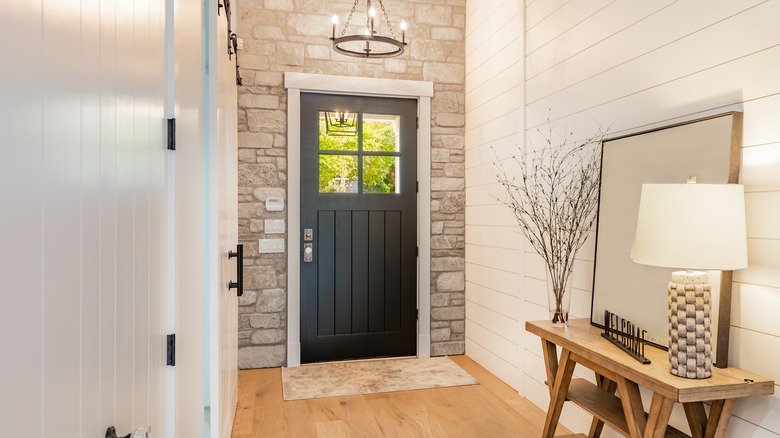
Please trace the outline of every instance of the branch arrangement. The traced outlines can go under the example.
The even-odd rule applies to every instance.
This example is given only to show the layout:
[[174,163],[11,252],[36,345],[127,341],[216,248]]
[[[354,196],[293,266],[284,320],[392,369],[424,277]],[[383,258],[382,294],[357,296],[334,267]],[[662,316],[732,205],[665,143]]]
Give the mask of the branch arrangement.
[[506,190],[506,197],[499,200],[512,210],[524,235],[544,261],[550,276],[551,286],[556,299],[556,307],[552,322],[565,323],[566,317],[561,306],[566,284],[572,271],[576,254],[585,242],[596,219],[601,175],[601,144],[607,134],[600,126],[596,135],[576,143],[571,142],[571,132],[563,136],[556,143],[550,123],[547,132],[538,131],[545,140],[542,149],[527,154],[518,146],[518,153],[512,157],[519,166],[520,175],[510,175],[501,162],[493,162],[497,179]]

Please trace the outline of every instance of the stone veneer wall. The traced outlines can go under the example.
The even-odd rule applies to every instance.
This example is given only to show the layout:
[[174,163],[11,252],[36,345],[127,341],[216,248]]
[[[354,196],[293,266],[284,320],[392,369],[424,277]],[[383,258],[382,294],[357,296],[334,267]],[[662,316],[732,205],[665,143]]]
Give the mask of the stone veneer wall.
[[[277,367],[286,363],[287,254],[258,254],[258,239],[264,238],[264,219],[286,219],[287,211],[267,212],[263,205],[267,197],[286,197],[287,175],[286,91],[283,85],[283,72],[294,72],[429,81],[433,82],[431,142],[432,161],[431,322],[431,355],[463,354],[464,348],[465,311],[464,236],[465,225],[464,202],[464,60],[465,0],[384,1],[394,27],[404,18],[409,24],[407,52],[400,57],[383,60],[366,60],[338,55],[330,49],[331,15],[337,12],[343,21],[352,3],[317,0],[239,0],[238,5],[238,36],[243,39],[244,47],[238,55],[245,86],[239,88],[239,236],[245,247],[245,295],[239,300],[239,368]],[[352,23],[360,22],[360,14],[356,13]],[[288,237],[284,234],[266,236],[270,238]]]

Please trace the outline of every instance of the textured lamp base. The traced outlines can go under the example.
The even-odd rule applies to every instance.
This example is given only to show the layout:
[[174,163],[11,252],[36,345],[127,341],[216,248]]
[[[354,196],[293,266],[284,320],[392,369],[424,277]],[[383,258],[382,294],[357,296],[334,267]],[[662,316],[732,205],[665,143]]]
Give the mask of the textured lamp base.
[[710,306],[711,295],[710,286],[707,282],[707,274],[703,272],[680,271],[672,273],[672,280],[668,286],[668,301],[670,345],[669,351],[670,369],[671,374],[682,377],[699,379],[711,377],[712,372],[712,360]]

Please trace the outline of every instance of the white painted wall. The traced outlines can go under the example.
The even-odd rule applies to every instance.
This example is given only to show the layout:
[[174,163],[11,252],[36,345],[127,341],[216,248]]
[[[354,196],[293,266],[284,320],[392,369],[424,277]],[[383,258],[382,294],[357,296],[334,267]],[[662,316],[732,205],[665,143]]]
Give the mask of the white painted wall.
[[165,430],[161,405],[164,399],[163,317],[165,192],[164,103],[164,1],[149,0],[128,2],[91,0],[35,2],[15,0],[5,4],[0,20],[0,53],[4,67],[0,70],[2,139],[0,149],[0,334],[0,435],[11,437],[102,437],[109,424],[126,434],[138,425],[151,425],[154,431]]
[[[526,334],[517,336],[506,329],[485,330],[478,320],[495,322],[510,303],[520,308],[507,317],[507,328],[524,319],[546,318],[543,266],[531,249],[522,253],[522,241],[509,239],[512,220],[489,196],[493,182],[487,146],[492,145],[502,153],[514,146],[497,137],[501,125],[516,98],[509,80],[485,80],[505,70],[495,66],[523,63],[511,80],[523,83],[517,127],[526,132],[526,145],[534,146],[536,128],[544,124],[550,111],[553,126],[573,128],[576,139],[593,133],[594,120],[611,127],[611,135],[627,133],[729,110],[745,111],[741,181],[746,186],[750,268],[737,272],[733,300],[730,363],[780,381],[780,370],[774,365],[780,358],[780,324],[775,314],[780,305],[780,222],[776,219],[780,213],[780,86],[776,73],[780,56],[780,29],[775,22],[780,13],[780,2],[752,0],[706,2],[697,0],[638,2],[627,0],[557,1],[528,0],[524,9],[524,27],[508,30],[496,24],[507,20],[515,2],[467,1],[467,302],[467,352],[546,410],[548,398],[539,339]],[[729,428],[729,437],[768,437],[780,435],[780,395],[739,400]],[[593,246],[584,248],[576,269],[572,312],[574,317],[589,315]],[[566,407],[562,422],[577,431],[586,431],[590,418],[575,407]],[[508,363],[522,371],[521,384],[506,375]],[[673,415],[672,424],[686,430],[684,416],[679,408]],[[506,35],[512,32],[526,39],[511,50]],[[499,296],[508,303],[478,305]],[[518,360],[514,345],[521,345],[524,351]],[[590,378],[591,373],[578,370],[577,374]],[[488,13],[500,6],[500,12]]]

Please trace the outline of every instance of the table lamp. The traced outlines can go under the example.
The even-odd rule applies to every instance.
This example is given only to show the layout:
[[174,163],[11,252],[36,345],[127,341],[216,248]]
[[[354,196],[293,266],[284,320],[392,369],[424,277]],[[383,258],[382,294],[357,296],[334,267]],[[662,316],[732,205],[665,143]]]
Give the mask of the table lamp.
[[688,378],[709,378],[712,373],[711,327],[710,320],[710,287],[706,270],[733,270],[747,267],[747,252],[743,185],[733,184],[696,184],[694,179],[687,184],[643,184],[641,194],[636,233],[631,255],[634,262],[654,266],[687,269],[673,272],[668,288],[669,345],[670,374]]

